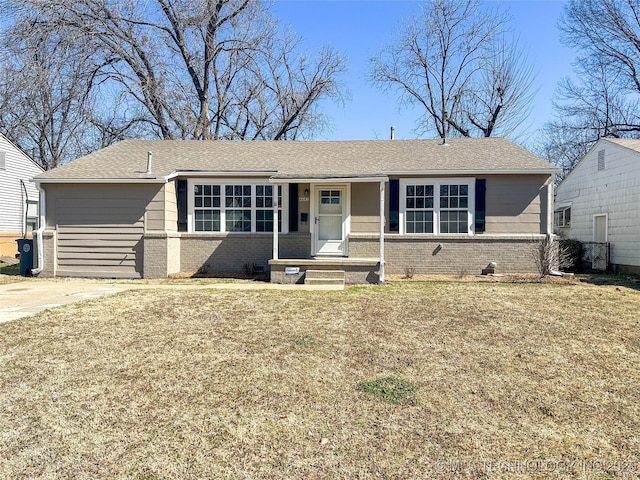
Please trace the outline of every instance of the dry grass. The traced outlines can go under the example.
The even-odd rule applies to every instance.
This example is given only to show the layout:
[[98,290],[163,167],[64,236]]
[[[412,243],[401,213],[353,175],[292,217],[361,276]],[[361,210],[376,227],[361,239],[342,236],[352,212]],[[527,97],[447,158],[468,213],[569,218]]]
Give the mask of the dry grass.
[[[0,478],[132,478],[137,479],[266,478],[451,478],[455,472],[461,478],[636,478],[640,468],[640,293],[627,287],[586,285],[473,283],[408,283],[348,289],[344,292],[202,291],[190,293],[166,291],[132,292],[54,310],[0,327]],[[410,401],[384,402],[370,386],[389,385],[410,389]]]

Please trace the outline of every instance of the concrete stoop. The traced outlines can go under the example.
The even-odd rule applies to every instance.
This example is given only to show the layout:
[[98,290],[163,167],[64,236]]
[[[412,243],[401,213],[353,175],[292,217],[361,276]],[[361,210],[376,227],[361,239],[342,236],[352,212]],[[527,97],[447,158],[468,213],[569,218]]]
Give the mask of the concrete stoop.
[[305,285],[338,285],[345,286],[345,271],[341,270],[306,270],[304,281]]

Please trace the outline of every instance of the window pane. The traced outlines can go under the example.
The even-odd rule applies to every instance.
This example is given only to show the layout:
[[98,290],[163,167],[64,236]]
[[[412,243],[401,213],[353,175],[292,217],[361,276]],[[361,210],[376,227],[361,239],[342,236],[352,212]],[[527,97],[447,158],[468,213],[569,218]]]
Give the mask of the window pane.
[[440,217],[440,229],[441,233],[468,233],[468,211],[457,210],[455,211],[442,211]]
[[261,210],[256,212],[256,232],[273,232],[273,210]]
[[251,211],[237,210],[226,210],[226,231],[231,232],[251,232]]
[[440,188],[440,193],[441,197],[444,196],[448,196],[449,186],[447,185],[441,185]]
[[203,194],[206,196],[210,196],[212,192],[212,190],[211,185],[205,185]]
[[195,197],[194,200],[195,206],[196,208],[201,207],[202,207],[203,200],[202,197]]
[[194,212],[195,220],[195,231],[200,232],[207,232],[220,231],[220,212],[216,210],[197,210]]

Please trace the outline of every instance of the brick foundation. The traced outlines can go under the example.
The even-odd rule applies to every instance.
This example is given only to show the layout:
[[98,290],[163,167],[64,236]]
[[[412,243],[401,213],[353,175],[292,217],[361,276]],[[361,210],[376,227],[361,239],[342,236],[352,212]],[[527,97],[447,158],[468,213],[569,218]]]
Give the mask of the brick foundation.
[[[533,243],[544,237],[537,235],[510,237],[477,235],[472,237],[464,236],[437,237],[385,235],[385,274],[403,274],[410,270],[416,274],[479,274],[492,262],[496,262],[495,273],[538,273],[532,255]],[[377,236],[351,236],[349,246],[351,258],[367,258],[377,256],[379,251],[379,240]]]

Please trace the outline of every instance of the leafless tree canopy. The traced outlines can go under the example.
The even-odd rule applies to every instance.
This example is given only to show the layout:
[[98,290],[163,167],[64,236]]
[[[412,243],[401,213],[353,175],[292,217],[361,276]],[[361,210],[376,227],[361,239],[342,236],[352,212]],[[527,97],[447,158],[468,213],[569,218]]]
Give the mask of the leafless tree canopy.
[[[60,143],[57,152],[43,148],[39,156],[47,166],[54,166],[82,151],[102,147],[128,135],[171,139],[294,139],[311,136],[326,125],[318,106],[324,100],[342,101],[340,76],[346,69],[345,57],[325,46],[314,55],[301,54],[299,36],[282,31],[270,14],[268,6],[259,0],[60,0],[12,0],[4,4],[19,18],[2,38],[5,46],[20,44],[23,48],[13,50],[2,60],[24,76],[3,79],[0,102],[10,103],[9,92],[23,91],[23,97],[31,101],[37,91],[44,95],[66,95],[67,107],[56,104],[56,134],[76,143],[78,153],[40,125],[32,127],[34,133],[24,134],[23,119],[35,113],[49,114],[50,106],[35,105],[28,113],[16,108],[11,122],[2,119],[5,130],[22,142],[40,148],[49,142]],[[47,73],[40,73],[41,65],[33,58],[36,53],[47,58]],[[51,80],[59,80],[60,88],[53,88]],[[61,53],[52,56],[50,50],[56,48]],[[66,119],[64,108],[70,112]]]
[[434,132],[443,139],[449,136],[476,136],[509,135],[526,116],[531,97],[532,75],[514,43],[510,45],[505,41],[507,17],[499,12],[484,8],[475,0],[428,0],[423,4],[421,15],[402,28],[399,37],[384,47],[371,61],[370,80],[384,90],[397,89],[402,103],[421,106],[425,111],[418,124],[421,133]]
[[580,50],[575,65],[576,81],[564,79],[558,87],[554,104],[556,118],[546,126],[541,153],[563,169],[561,178],[569,172],[600,137],[637,138],[640,134],[640,2],[635,0],[573,0],[567,4],[560,26],[563,42]]

